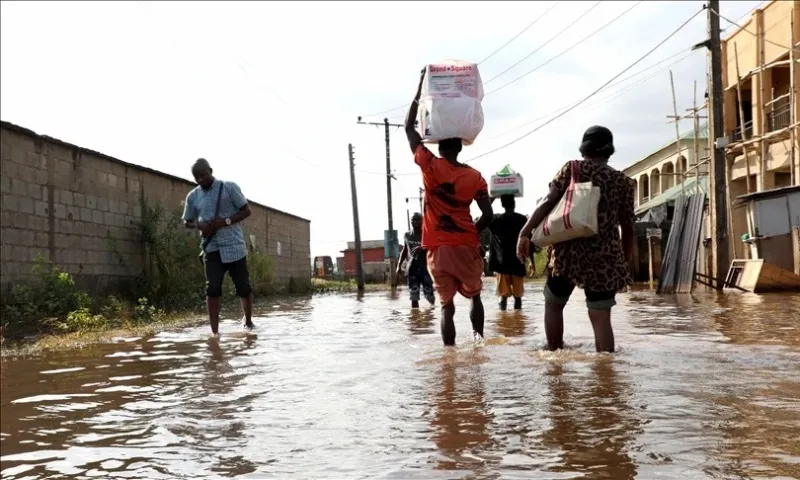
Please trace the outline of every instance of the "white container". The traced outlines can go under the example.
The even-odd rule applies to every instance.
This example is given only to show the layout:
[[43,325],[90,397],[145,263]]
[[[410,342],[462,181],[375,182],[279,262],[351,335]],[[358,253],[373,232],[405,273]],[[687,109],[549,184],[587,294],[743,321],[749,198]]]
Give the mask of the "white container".
[[419,117],[420,133],[424,143],[437,143],[443,139],[454,138],[461,138],[463,145],[471,145],[480,133],[484,125],[484,117],[481,103],[476,99],[469,97],[439,98],[434,97],[428,97],[420,100]]
[[447,60],[442,62],[426,65],[426,77],[423,82],[420,100],[419,117],[420,133],[425,143],[437,143],[441,140],[449,138],[461,138],[464,145],[471,145],[482,130],[485,121],[481,104],[484,94],[481,78],[477,64],[458,60]]
[[489,191],[490,197],[494,198],[510,194],[516,197],[522,197],[524,192],[522,176],[506,165],[503,169],[490,177]]

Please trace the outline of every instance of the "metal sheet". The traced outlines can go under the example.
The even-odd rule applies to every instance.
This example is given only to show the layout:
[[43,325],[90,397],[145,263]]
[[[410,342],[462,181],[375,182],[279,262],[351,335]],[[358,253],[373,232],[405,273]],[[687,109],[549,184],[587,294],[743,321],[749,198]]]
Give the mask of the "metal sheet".
[[790,232],[790,222],[788,198],[785,196],[767,198],[754,200],[756,213],[755,218],[756,234],[761,237],[768,237],[784,235]]
[[688,293],[692,291],[696,267],[696,260],[698,249],[700,234],[702,227],[703,211],[705,199],[703,195],[692,195],[689,199],[681,239],[681,245],[676,286],[675,293]]
[[661,275],[659,277],[657,288],[657,293],[672,293],[676,281],[677,259],[680,252],[680,238],[683,227],[687,202],[687,197],[681,195],[675,201],[673,220],[662,263]]
[[696,266],[697,253],[703,224],[703,212],[705,201],[705,194],[697,194],[687,197],[682,195],[676,199],[673,223],[668,240],[662,266],[662,273],[658,284],[657,293],[662,294],[691,292]]

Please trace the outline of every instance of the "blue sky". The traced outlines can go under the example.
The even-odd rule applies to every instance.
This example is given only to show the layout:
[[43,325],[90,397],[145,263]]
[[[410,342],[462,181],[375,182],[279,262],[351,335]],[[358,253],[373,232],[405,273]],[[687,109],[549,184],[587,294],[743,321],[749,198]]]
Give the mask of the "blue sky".
[[[376,116],[367,115],[406,105],[414,93],[422,65],[448,58],[482,61],[556,2],[3,2],[0,17],[0,119],[135,163],[189,178],[190,164],[199,156],[210,160],[218,177],[237,182],[250,199],[312,219],[312,255],[336,255],[353,236],[346,144],[355,144],[362,239],[380,239],[387,224],[383,130],[355,124],[359,114],[371,121],[403,122],[404,107]],[[608,27],[556,59],[524,76],[635,4],[631,2],[602,1],[581,20],[543,47],[544,43],[592,7],[597,2],[560,2],[542,20],[479,66],[485,82],[525,58],[485,87],[490,94],[483,101],[486,125],[478,140],[461,154],[467,159],[506,145],[602,85],[667,36],[703,5],[699,1],[643,2]],[[574,110],[523,139],[471,163],[487,177],[508,163],[525,177],[526,196],[518,202],[518,210],[528,214],[560,164],[576,156],[580,136],[587,125],[604,124],[614,131],[618,151],[611,163],[621,169],[671,140],[675,131],[665,116],[673,114],[668,70],[674,71],[679,111],[691,107],[695,79],[702,102],[706,72],[706,53],[674,56],[706,38],[706,15],[701,13],[681,32],[619,79],[630,78],[602,92]],[[401,130],[392,132],[394,222],[402,231],[406,224],[406,197],[416,196],[421,182]],[[737,21],[761,3],[753,1],[722,1],[722,14]],[[692,128],[687,120],[680,129]]]

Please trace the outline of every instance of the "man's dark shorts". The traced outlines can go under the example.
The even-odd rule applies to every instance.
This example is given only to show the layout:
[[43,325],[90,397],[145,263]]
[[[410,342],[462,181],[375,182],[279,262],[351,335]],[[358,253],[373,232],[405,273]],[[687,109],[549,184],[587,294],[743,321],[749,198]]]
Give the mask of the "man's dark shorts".
[[[544,295],[546,301],[562,305],[567,303],[573,291],[577,287],[570,280],[564,277],[554,277],[548,276],[544,290]],[[597,310],[609,310],[616,304],[615,297],[617,293],[613,291],[605,292],[597,292],[584,290],[588,309]]]
[[252,288],[250,284],[249,273],[247,263],[247,256],[235,262],[227,263],[222,262],[219,251],[204,254],[204,261],[206,284],[206,296],[212,298],[217,298],[222,296],[222,287],[225,273],[229,273],[234,284],[237,297],[244,298],[251,296]]

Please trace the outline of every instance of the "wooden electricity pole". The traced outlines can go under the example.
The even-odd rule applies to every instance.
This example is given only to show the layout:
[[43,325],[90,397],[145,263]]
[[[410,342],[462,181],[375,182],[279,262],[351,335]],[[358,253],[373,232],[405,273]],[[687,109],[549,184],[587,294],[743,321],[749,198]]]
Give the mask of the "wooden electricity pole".
[[403,125],[389,123],[388,118],[384,118],[384,121],[380,123],[372,122],[363,122],[359,116],[356,123],[364,125],[384,126],[386,157],[386,177],[387,199],[387,210],[389,238],[388,244],[389,250],[391,286],[397,288],[396,259],[397,247],[395,240],[393,221],[392,200],[392,187],[391,182],[394,178],[391,172],[390,137],[390,127],[403,127]]
[[359,292],[363,292],[365,288],[362,250],[358,209],[354,157],[354,149],[352,144],[348,144],[349,163],[351,187],[354,233],[355,253],[357,288]]
[[719,0],[709,0],[707,7],[709,38],[706,45],[710,53],[710,79],[709,98],[710,102],[709,117],[709,136],[712,148],[711,155],[713,160],[710,164],[712,173],[710,185],[713,185],[713,189],[715,228],[714,242],[716,279],[715,285],[718,290],[723,289],[730,264],[728,233],[728,200],[726,155],[723,150],[725,139],[723,109],[722,62],[720,19],[716,12],[719,12]]

